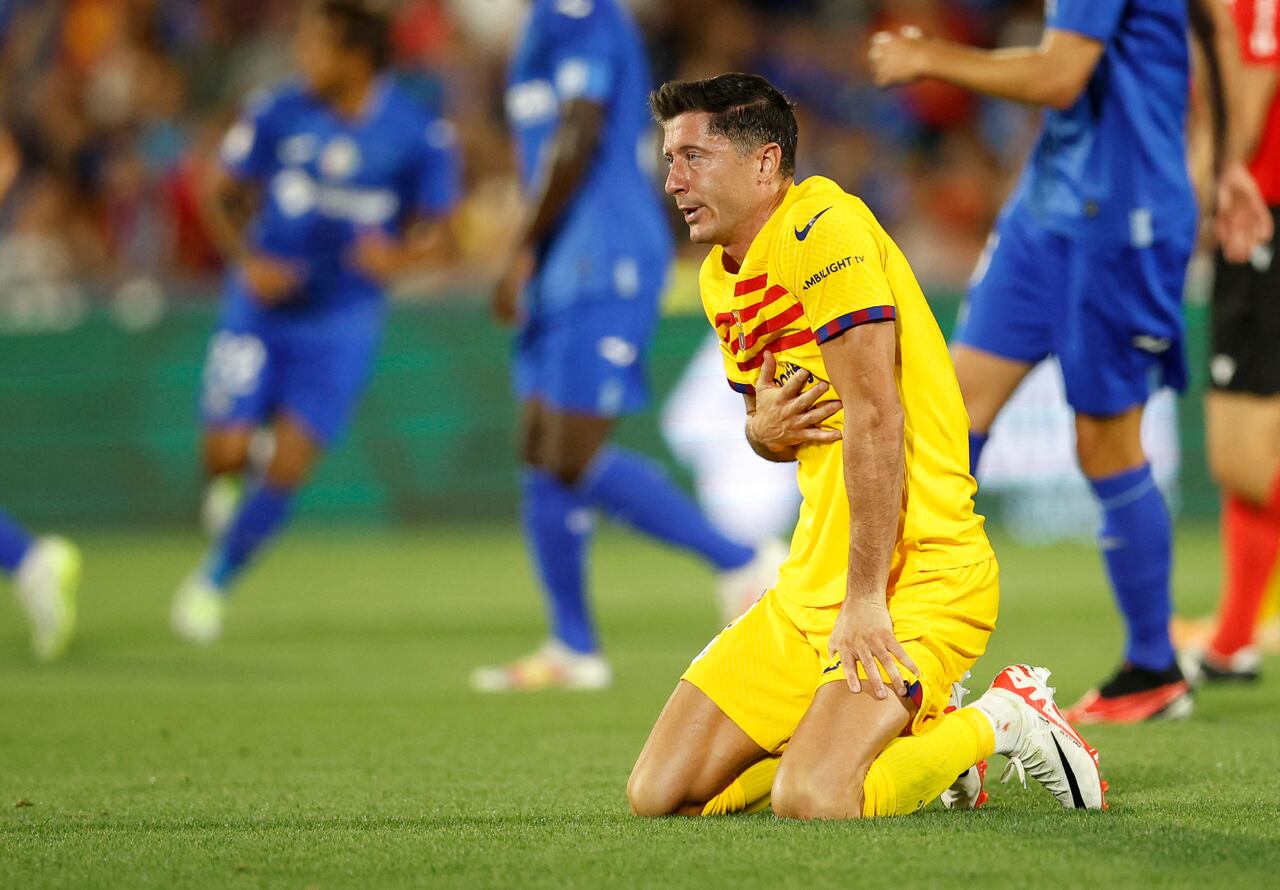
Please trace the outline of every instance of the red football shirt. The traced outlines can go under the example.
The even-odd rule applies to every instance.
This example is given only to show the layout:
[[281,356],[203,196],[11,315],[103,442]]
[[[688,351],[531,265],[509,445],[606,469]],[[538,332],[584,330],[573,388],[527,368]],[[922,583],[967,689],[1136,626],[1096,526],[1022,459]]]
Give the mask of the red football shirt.
[[[1239,33],[1241,50],[1246,65],[1280,66],[1280,0],[1233,0],[1232,9]],[[1263,132],[1251,163],[1250,168],[1267,203],[1272,206],[1280,206],[1280,89],[1272,100]]]

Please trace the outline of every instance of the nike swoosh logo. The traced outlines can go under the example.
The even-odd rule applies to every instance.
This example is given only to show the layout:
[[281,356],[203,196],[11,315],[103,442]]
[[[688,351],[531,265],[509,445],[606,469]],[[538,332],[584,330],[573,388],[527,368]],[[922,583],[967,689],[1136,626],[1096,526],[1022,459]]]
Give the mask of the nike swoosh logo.
[[831,665],[823,669],[822,673],[825,674],[835,671],[841,667],[842,662],[838,660]]
[[1083,810],[1086,806],[1076,777],[1056,737],[1051,733],[1051,738],[1065,772],[1073,802],[1074,808]]
[[803,241],[807,236],[814,225],[820,217],[832,208],[829,206],[815,215],[804,228],[795,230],[795,236],[798,241]]

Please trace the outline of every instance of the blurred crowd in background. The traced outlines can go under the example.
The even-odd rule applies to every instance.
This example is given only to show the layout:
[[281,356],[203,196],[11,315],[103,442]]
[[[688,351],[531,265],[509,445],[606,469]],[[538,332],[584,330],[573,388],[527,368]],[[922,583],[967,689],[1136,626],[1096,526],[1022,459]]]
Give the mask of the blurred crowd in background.
[[[299,0],[0,0],[0,194],[0,268],[0,305],[7,312],[59,305],[59,300],[134,295],[138,300],[213,297],[221,265],[198,214],[199,185],[223,133],[250,92],[290,75],[289,40]],[[1035,132],[1037,114],[930,82],[885,94],[871,86],[865,62],[867,42],[876,29],[908,25],[984,46],[1034,44],[1042,27],[1043,0],[629,0],[649,42],[656,79],[693,78],[735,69],[765,74],[800,105],[799,177],[820,171],[865,199],[906,251],[926,287],[962,289]],[[443,294],[482,297],[519,199],[513,157],[502,114],[506,59],[527,5],[525,0],[406,0],[384,4],[394,15],[398,76],[459,127],[466,167],[467,196],[456,220],[462,249],[459,264],[400,290],[405,298],[429,299]],[[685,253],[689,265],[702,255],[696,246]]]

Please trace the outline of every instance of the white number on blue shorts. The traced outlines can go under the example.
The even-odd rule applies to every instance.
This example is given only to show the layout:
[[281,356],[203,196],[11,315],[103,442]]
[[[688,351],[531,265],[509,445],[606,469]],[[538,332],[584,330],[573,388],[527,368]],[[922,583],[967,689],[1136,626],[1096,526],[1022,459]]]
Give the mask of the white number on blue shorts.
[[232,408],[235,400],[255,392],[260,384],[267,357],[266,349],[261,339],[252,334],[239,334],[223,331],[214,335],[209,345],[203,377],[205,409],[213,416],[226,415]]

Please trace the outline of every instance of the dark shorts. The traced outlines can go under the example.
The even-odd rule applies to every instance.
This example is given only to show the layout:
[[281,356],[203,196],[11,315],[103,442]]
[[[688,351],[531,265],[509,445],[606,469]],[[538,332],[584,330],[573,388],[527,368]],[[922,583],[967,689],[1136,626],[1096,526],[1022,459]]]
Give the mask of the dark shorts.
[[[1217,259],[1211,315],[1212,341],[1210,376],[1213,387],[1218,390],[1268,396],[1280,393],[1280,257],[1275,256],[1280,236],[1275,241],[1256,250],[1250,262],[1241,264],[1228,264],[1219,252]],[[1273,217],[1280,228],[1280,208],[1272,208]]]

